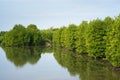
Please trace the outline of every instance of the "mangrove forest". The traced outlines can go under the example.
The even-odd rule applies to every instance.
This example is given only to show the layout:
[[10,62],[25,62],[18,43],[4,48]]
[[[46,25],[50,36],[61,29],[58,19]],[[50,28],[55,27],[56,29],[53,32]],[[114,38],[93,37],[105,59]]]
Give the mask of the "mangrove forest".
[[113,18],[109,17],[109,16],[103,19],[99,19],[99,18],[89,21],[82,21],[82,23],[80,23],[80,25],[71,24],[67,26],[64,26],[60,28],[52,28],[45,30],[39,30],[35,24],[31,24],[27,26],[23,26],[22,24],[17,24],[9,31],[1,31],[0,34],[0,45],[6,47],[16,47],[35,46],[51,46],[59,48],[63,48],[74,52],[74,54],[78,53],[82,54],[86,54],[90,57],[96,59],[100,59],[107,60],[115,67],[119,68],[120,66],[120,15],[117,16]]

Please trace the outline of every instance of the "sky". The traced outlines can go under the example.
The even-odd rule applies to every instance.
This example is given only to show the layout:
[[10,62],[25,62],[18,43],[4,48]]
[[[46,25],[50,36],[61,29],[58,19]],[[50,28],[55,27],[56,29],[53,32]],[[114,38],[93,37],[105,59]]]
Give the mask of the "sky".
[[16,24],[21,24],[27,27],[30,24],[35,24],[40,29],[47,29],[51,27],[58,28],[63,26],[67,26],[70,24],[74,24],[79,25],[83,20],[85,21],[89,21],[98,18],[103,19],[108,16],[112,17],[113,19],[116,15],[117,17],[120,13],[120,0],[0,0],[0,31],[6,31],[11,30],[14,26]]

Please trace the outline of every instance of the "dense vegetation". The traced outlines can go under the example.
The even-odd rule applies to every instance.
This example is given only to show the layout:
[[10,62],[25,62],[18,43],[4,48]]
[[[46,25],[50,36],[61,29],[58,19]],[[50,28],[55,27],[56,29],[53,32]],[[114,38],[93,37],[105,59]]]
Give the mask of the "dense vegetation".
[[112,64],[113,66],[120,67],[120,15],[114,18],[107,17],[103,20],[99,19],[93,20],[89,22],[84,21],[78,26],[72,24],[67,27],[63,27],[59,29],[53,33],[53,45],[56,46],[63,47],[73,51],[77,51],[75,52],[83,54],[86,53],[88,53],[88,55],[94,58],[101,58],[109,60]]
[[[19,46],[17,47],[26,46],[33,46],[46,45],[47,41],[48,43],[52,41],[52,32],[51,31],[53,30],[48,30],[50,29],[42,31],[38,29],[36,25],[32,24],[28,25],[26,29],[23,25],[19,24],[17,25],[15,25],[13,29],[9,31],[3,36],[0,36],[3,38],[1,39],[0,40],[1,45],[6,46]],[[1,35],[3,35],[2,33]]]
[[13,29],[5,33],[0,33],[0,43],[4,46],[31,46],[46,45],[50,45],[52,42],[53,44],[54,45],[52,46],[65,48],[72,51],[83,54],[86,53],[91,57],[95,58],[99,58],[106,59],[111,62],[113,66],[120,67],[120,15],[114,18],[108,17],[107,16],[104,20],[98,19],[90,21],[91,22],[84,21],[79,25],[70,24],[69,26],[56,29],[51,28],[47,30],[39,30],[36,25],[32,24],[28,25],[26,29],[23,25],[15,25]]
[[0,45],[2,43],[4,35],[6,32],[2,31],[1,33],[0,31]]

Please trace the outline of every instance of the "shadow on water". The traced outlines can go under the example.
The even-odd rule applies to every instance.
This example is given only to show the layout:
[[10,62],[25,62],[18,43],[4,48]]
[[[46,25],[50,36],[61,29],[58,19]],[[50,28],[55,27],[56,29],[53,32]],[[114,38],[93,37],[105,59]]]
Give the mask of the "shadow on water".
[[71,75],[72,76],[79,75],[80,80],[120,80],[120,72],[114,71],[113,72],[112,67],[110,63],[106,61],[100,60],[92,60],[88,57],[85,55],[81,55],[76,53],[76,54],[69,51],[65,51],[64,49],[54,49],[54,56],[57,61],[62,67],[67,68],[67,69]]
[[41,54],[48,53],[52,53],[52,49],[50,47],[46,48],[42,47],[23,47],[25,48],[21,47],[23,48],[13,47],[15,48],[11,47],[2,47],[2,48],[5,52],[6,53],[6,57],[7,59],[15,64],[15,66],[20,67],[24,66],[26,63],[35,64],[36,64],[39,59],[41,58]]

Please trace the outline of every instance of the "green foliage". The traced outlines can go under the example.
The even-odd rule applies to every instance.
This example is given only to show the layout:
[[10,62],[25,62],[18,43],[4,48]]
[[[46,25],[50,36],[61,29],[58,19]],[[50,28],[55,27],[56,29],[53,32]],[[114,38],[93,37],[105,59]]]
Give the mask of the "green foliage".
[[64,47],[70,50],[75,50],[76,46],[75,44],[77,43],[75,43],[76,39],[76,32],[77,26],[73,24],[71,24],[71,26],[70,24],[68,28],[64,27],[63,27],[58,30],[54,31],[53,36],[53,42],[54,46]]
[[53,44],[55,44],[55,46],[63,47],[68,49],[71,50],[81,53],[85,53],[87,52],[89,56],[96,58],[103,58],[107,57],[106,59],[110,61],[114,66],[120,66],[120,57],[119,53],[120,51],[120,47],[118,46],[120,42],[119,33],[120,35],[120,16],[118,16],[115,20],[109,17],[107,17],[103,20],[98,19],[91,21],[88,23],[84,21],[78,26],[74,25],[75,24],[70,25],[67,27],[63,27],[57,30],[53,33]]
[[73,24],[69,25],[69,26],[66,31],[66,41],[65,45],[66,43],[66,48],[70,50],[75,50],[76,48],[76,42],[75,44],[76,38],[76,32],[77,26]]
[[113,39],[111,38],[115,35],[111,34],[111,32],[113,27],[114,21],[112,18],[108,17],[107,16],[104,20],[104,23],[106,27],[106,36],[104,37],[106,42],[106,46],[105,55],[108,56],[111,51],[111,49],[109,48],[111,45],[110,41]]
[[42,39],[42,43],[47,43],[45,42],[52,44],[53,33],[54,29],[51,28],[46,30],[41,30],[41,33],[40,31]]
[[110,34],[109,39],[110,39],[109,46],[107,46],[106,55],[107,59],[115,66],[120,67],[120,14],[119,16],[115,18],[114,24],[111,26],[113,26],[112,29],[109,34]]
[[89,25],[87,29],[87,33],[86,42],[88,55],[96,58],[97,57],[105,57],[105,53],[106,43],[104,39],[104,37],[106,34],[105,27],[103,21],[99,20],[101,19],[97,19],[92,21],[89,23]]
[[3,40],[2,45],[7,46],[20,46],[25,45],[25,43],[29,40],[25,40],[27,39],[26,36],[27,38],[26,34],[26,30],[24,26],[20,25],[15,25],[13,29],[13,30],[10,31],[5,34]]
[[0,46],[2,42],[3,41],[3,37],[6,32],[5,31],[1,31],[0,34]]
[[86,53],[87,52],[86,43],[86,30],[88,26],[88,23],[85,21],[83,21],[78,27],[76,34],[76,39],[77,37],[76,44],[76,51],[80,53]]
[[61,41],[61,47],[66,47],[66,46],[67,40],[66,42],[67,38],[67,29],[68,28],[64,27],[62,29],[60,43]]
[[88,23],[84,21],[78,26],[74,25],[75,24],[70,25],[67,27],[63,27],[59,29],[53,33],[53,45],[54,43],[56,47],[57,46],[65,48],[69,50],[71,50],[75,51],[79,53],[88,53],[89,56],[96,58],[105,58],[111,62],[114,66],[120,66],[120,46],[119,48],[120,42],[120,14],[117,18],[113,19],[109,17],[107,17],[103,20],[98,19],[91,21]]
[[36,32],[34,31],[39,31],[37,28],[37,26],[33,24],[31,24],[27,26],[28,31],[32,33]]
[[53,38],[52,43],[53,41],[53,46],[55,46],[60,47],[61,45],[60,38],[61,40],[61,31],[63,30],[60,29],[55,31],[54,30]]
[[28,25],[27,29],[29,37],[29,41],[30,39],[29,44],[30,46],[34,45],[38,45],[42,44],[41,41],[42,41],[42,37],[41,37],[39,29],[37,29],[37,26],[33,24],[29,24],[31,25]]
[[[15,25],[13,29],[9,31],[3,36],[2,41],[2,45],[5,46],[31,46],[46,45],[44,44],[48,41],[45,40],[47,40],[51,41],[52,39],[52,30],[46,31],[40,31],[37,27],[36,25],[32,24],[28,25],[28,27],[26,28],[22,25],[20,23],[19,25]],[[44,36],[44,34],[45,34],[48,36],[44,39],[43,35]]]
[[120,29],[120,15],[114,19],[107,17],[103,20],[98,19],[94,20],[93,20],[88,23],[85,21],[82,22],[79,26],[72,24],[67,27],[63,27],[59,29],[55,29],[51,28],[46,30],[39,30],[36,25],[32,24],[28,25],[28,27],[26,28],[22,25],[15,25],[13,29],[5,33],[0,33],[0,43],[4,46],[31,46],[46,45],[50,45],[52,44],[53,46],[65,48],[69,50],[75,51],[79,53],[88,53],[89,56],[96,58],[105,58],[111,62],[114,66],[120,67]]

